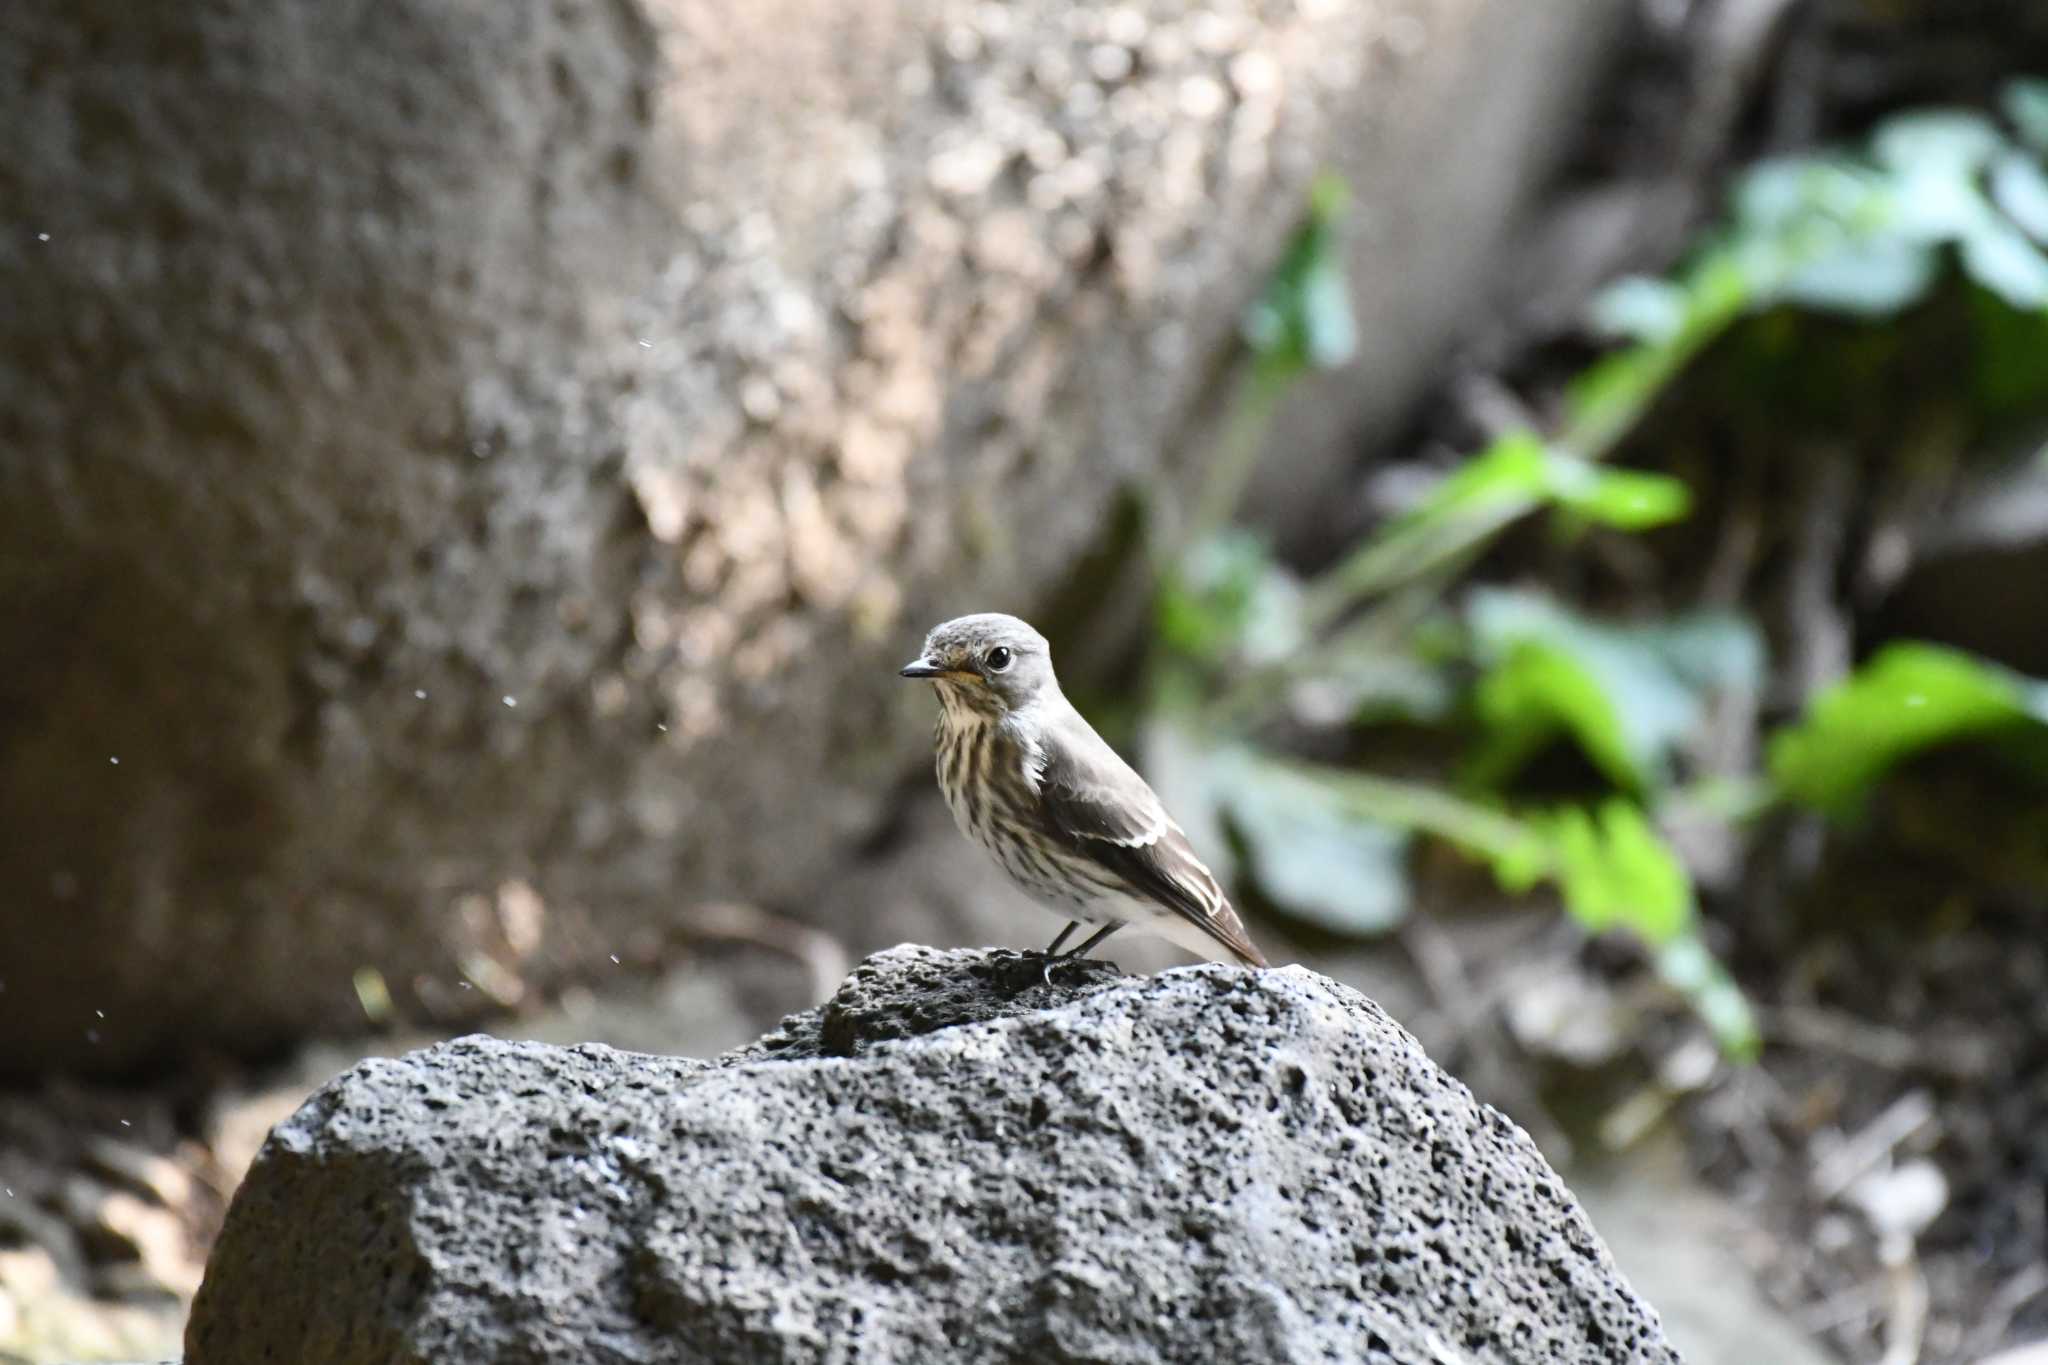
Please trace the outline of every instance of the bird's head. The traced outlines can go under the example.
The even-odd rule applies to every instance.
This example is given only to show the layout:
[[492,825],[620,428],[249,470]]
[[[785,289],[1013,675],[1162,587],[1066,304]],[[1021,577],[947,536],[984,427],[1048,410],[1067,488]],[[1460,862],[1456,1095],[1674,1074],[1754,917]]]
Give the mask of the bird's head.
[[1015,617],[991,612],[952,619],[930,630],[920,655],[899,671],[906,678],[933,680],[946,703],[998,715],[1023,708],[1046,690],[1057,690],[1047,641],[1035,628]]

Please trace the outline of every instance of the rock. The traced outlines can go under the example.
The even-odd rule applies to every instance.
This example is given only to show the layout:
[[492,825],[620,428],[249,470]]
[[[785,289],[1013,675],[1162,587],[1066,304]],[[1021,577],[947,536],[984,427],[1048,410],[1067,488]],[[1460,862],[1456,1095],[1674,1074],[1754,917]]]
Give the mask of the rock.
[[827,1004],[716,1063],[470,1038],[348,1071],[275,1131],[235,1199],[187,1329],[186,1364],[557,1360],[662,1362],[1325,1360],[1399,1362],[1676,1362],[1653,1314],[1624,1283],[1570,1195],[1521,1131],[1446,1075],[1370,1000],[1299,968],[1260,973],[1210,965],[1121,980],[1092,963],[1043,985],[1033,958],[901,947],[868,960]]
[[1397,410],[1431,341],[1451,335],[1478,265],[1589,83],[1552,72],[1548,54],[1597,50],[1624,0],[1338,0],[1208,7],[926,0],[849,9],[835,0],[551,0],[512,6],[397,0],[376,12],[242,0],[136,11],[126,0],[20,0],[0,13],[0,122],[12,135],[0,196],[20,209],[0,251],[0,793],[1,1070],[126,1069],[165,1051],[268,1052],[307,1031],[361,1024],[364,999],[408,1017],[465,1018],[618,955],[654,957],[709,903],[802,904],[885,818],[930,716],[892,668],[932,619],[967,609],[1042,606],[1133,482],[1166,492],[1198,481],[1202,409],[1317,167],[1341,158],[1367,226],[1397,217],[1398,267],[1374,252],[1361,322],[1405,367],[1350,375],[1320,402]]

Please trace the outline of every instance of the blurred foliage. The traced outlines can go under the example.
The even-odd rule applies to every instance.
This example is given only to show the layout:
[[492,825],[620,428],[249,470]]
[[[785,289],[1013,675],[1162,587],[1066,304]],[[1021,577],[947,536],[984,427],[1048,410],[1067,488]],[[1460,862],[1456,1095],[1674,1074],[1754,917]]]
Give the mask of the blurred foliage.
[[1596,366],[1581,386],[1581,403],[1614,402],[1624,374],[1645,385],[1659,370],[1648,358],[1696,351],[1698,342],[1748,311],[1784,303],[1862,318],[1888,318],[1923,300],[1941,277],[1944,255],[1953,254],[1966,276],[2017,310],[2039,314],[2048,300],[2048,176],[2041,149],[2020,116],[2034,117],[2048,85],[2022,82],[2007,94],[2016,132],[2011,136],[1989,117],[1971,111],[1923,111],[1899,116],[1878,127],[1867,149],[1770,160],[1751,169],[1734,186],[1731,221],[1711,238],[1686,272],[1671,281],[1634,278],[1617,283],[1594,305],[1594,322],[1639,344]]
[[[2016,725],[2048,725],[2048,687],[1954,650],[1907,643],[1885,648],[1769,740],[1762,772],[1715,773],[1688,758],[1723,698],[1755,700],[1767,682],[1766,646],[1755,624],[1732,611],[1621,621],[1590,618],[1541,593],[1468,583],[1469,571],[1509,528],[1540,511],[1568,544],[1588,528],[1638,534],[1686,519],[1693,494],[1678,478],[1602,464],[1701,353],[1745,320],[1801,309],[1874,326],[1923,301],[1954,269],[1967,284],[1981,337],[1969,396],[1987,412],[2048,402],[2048,82],[2020,82],[2004,93],[2002,123],[1979,113],[1929,110],[1888,120],[1863,148],[1764,162],[1734,185],[1729,217],[1672,278],[1621,280],[1595,302],[1593,324],[1622,343],[1575,378],[1556,431],[1510,430],[1453,468],[1427,493],[1311,578],[1299,579],[1254,536],[1223,528],[1282,387],[1349,357],[1355,341],[1339,253],[1342,191],[1324,180],[1282,266],[1247,320],[1252,418],[1231,424],[1229,471],[1205,499],[1186,553],[1164,567],[1151,705],[1195,779],[1171,798],[1235,832],[1251,881],[1276,909],[1336,934],[1380,934],[1408,913],[1413,840],[1436,838],[1478,860],[1512,894],[1547,884],[1588,931],[1631,934],[1732,1056],[1754,1052],[1757,1030],[1743,997],[1703,941],[1693,875],[1659,823],[1662,813],[1709,808],[1739,820],[1784,803],[1847,819],[1895,764],[1931,746]],[[1369,727],[1392,721],[1443,736],[1457,755],[1435,781],[1398,780],[1292,754],[1338,751]],[[1538,760],[1561,749],[1577,755],[1584,774],[1569,792],[1537,794],[1527,779]]]
[[1769,751],[1770,775],[1780,791],[1793,800],[1838,817],[1853,816],[1878,781],[1901,760],[1936,745],[2031,725],[2048,725],[2048,684],[2017,675],[1958,651],[1915,643],[1897,643],[1882,650],[1852,676],[1816,697],[1801,722],[1774,737]]
[[1702,612],[1666,621],[1618,627],[1584,619],[1543,594],[1478,588],[1467,603],[1473,657],[1483,669],[1474,697],[1483,741],[1474,758],[1478,787],[1498,789],[1526,758],[1559,732],[1565,732],[1618,789],[1641,796],[1668,786],[1673,755],[1685,737],[1697,732],[1710,697],[1734,689],[1755,693],[1763,683],[1764,645],[1753,624],[1731,613]]
[[1280,398],[1301,378],[1319,369],[1331,369],[1346,363],[1356,351],[1357,331],[1341,255],[1341,228],[1349,196],[1342,179],[1325,173],[1312,184],[1306,217],[1289,243],[1271,280],[1244,315],[1241,332],[1254,361],[1243,373],[1227,407],[1227,421],[1210,466],[1212,472],[1196,502],[1184,541],[1198,543],[1219,531],[1233,512],[1255,467],[1265,434]]
[[1290,242],[1268,286],[1248,311],[1241,329],[1259,368],[1289,381],[1314,370],[1334,368],[1348,361],[1357,349],[1357,331],[1342,263],[1340,230],[1349,195],[1341,179],[1325,173],[1311,187],[1307,217]]

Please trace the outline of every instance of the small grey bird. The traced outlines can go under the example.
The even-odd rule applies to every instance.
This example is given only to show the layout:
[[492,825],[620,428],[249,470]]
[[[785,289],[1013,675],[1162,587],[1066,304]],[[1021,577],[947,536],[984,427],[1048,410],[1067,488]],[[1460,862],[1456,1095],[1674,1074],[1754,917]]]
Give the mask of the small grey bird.
[[1045,638],[1024,620],[990,612],[949,620],[930,631],[920,656],[900,670],[902,677],[933,680],[942,706],[937,726],[937,778],[962,833],[993,856],[1013,881],[1030,896],[1070,921],[1046,951],[1052,957],[1081,925],[1097,926],[1067,957],[1081,957],[1124,924],[1136,925],[1209,959],[1266,966],[1220,887],[1148,784],[1118,756],[1060,691]]

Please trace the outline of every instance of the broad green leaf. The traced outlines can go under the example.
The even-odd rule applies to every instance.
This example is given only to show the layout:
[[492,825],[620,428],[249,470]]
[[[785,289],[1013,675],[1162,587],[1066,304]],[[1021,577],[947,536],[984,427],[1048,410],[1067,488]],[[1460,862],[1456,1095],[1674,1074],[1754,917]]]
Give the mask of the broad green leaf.
[[1345,810],[1326,790],[1293,777],[1275,765],[1238,761],[1229,766],[1229,780],[1219,784],[1218,795],[1244,843],[1251,875],[1265,897],[1294,915],[1340,933],[1373,936],[1393,928],[1410,909],[1410,892],[1406,861],[1411,836],[1406,831],[1362,820]]
[[1772,738],[1768,761],[1772,777],[1790,798],[1838,817],[1854,814],[1871,788],[1898,762],[1931,746],[1995,731],[2020,722],[2048,722],[2048,687],[1956,650],[1918,643],[1898,643],[1885,648],[1846,680],[1814,698],[1800,722]]
[[1581,660],[1553,645],[1526,640],[1510,648],[1503,659],[1481,680],[1475,695],[1479,716],[1492,735],[1477,770],[1489,785],[1502,780],[1548,737],[1561,730],[1571,735],[1583,752],[1616,784],[1633,790],[1647,786],[1649,777],[1609,695]]
[[2001,107],[2005,115],[2018,131],[2022,140],[2039,152],[2048,154],[2048,79],[2017,79],[2009,83],[2002,92]]
[[2017,150],[2011,150],[2000,156],[1993,168],[1990,185],[1993,201],[2011,220],[2038,242],[2048,243],[2048,172],[2039,161]]
[[1764,663],[1761,639],[1749,623],[1727,613],[1702,613],[1649,625],[1619,627],[1586,620],[1540,594],[1495,589],[1473,592],[1466,613],[1478,661],[1487,670],[1474,696],[1481,718],[1497,735],[1490,765],[1497,769],[1520,759],[1552,733],[1568,732],[1592,761],[1620,786],[1639,791],[1663,781],[1672,749],[1698,725],[1706,693],[1728,689],[1753,690],[1761,684]]

